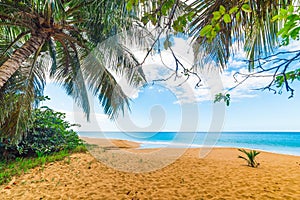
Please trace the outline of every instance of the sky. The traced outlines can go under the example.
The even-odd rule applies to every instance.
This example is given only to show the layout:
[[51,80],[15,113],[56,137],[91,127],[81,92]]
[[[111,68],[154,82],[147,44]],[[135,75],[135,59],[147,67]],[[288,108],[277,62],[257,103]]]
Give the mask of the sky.
[[[204,131],[300,131],[299,120],[300,107],[298,103],[300,99],[298,89],[300,84],[295,82],[292,86],[295,90],[295,94],[293,98],[288,98],[290,94],[284,91],[282,94],[274,94],[268,91],[253,90],[267,85],[271,79],[265,78],[255,78],[249,79],[237,88],[229,92],[231,96],[230,106],[225,106],[224,102],[218,103],[213,102],[215,94],[224,91],[236,85],[233,76],[234,72],[247,72],[247,65],[244,61],[246,57],[245,53],[241,51],[236,52],[234,56],[229,59],[228,68],[220,74],[216,67],[214,67],[214,63],[198,71],[202,80],[200,88],[194,88],[199,79],[194,76],[185,81],[185,78],[179,69],[179,77],[173,77],[165,81],[152,81],[168,77],[175,72],[176,64],[170,52],[162,50],[161,55],[154,55],[149,57],[146,61],[143,67],[148,83],[138,88],[131,88],[122,77],[115,75],[117,80],[127,95],[131,98],[130,105],[130,111],[126,110],[124,115],[121,114],[115,121],[111,120],[104,113],[96,98],[90,96],[90,103],[92,110],[90,116],[90,122],[87,122],[82,110],[76,106],[72,99],[65,94],[64,90],[54,83],[53,81],[49,80],[45,90],[45,95],[49,96],[52,100],[42,103],[57,111],[66,112],[67,120],[73,123],[81,124],[81,128],[75,128],[79,131],[149,131],[153,132],[166,131]],[[173,41],[173,50],[184,66],[192,66],[193,55],[188,41],[181,38],[175,38]],[[143,59],[145,55],[140,48],[134,49],[138,58]],[[284,47],[285,49],[292,50],[300,46],[300,42],[294,42],[288,47]]]

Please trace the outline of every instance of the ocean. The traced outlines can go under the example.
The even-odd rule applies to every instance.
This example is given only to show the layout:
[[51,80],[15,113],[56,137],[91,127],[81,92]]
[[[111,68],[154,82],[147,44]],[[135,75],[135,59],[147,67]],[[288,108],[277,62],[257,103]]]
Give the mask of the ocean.
[[198,132],[194,133],[190,132],[160,132],[156,133],[152,132],[78,132],[79,135],[83,137],[116,139],[122,139],[141,143],[141,148],[156,148],[160,147],[167,148],[186,148],[209,147],[227,147],[244,148],[253,149],[276,153],[294,155],[300,156],[300,132],[227,132],[215,133],[211,132],[207,133],[203,132]]

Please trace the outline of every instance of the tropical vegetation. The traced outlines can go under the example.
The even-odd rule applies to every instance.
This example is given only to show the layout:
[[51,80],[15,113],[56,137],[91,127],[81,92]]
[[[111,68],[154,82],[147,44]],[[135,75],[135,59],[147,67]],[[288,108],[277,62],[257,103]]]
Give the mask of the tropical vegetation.
[[43,108],[33,109],[31,116],[30,115],[27,131],[24,133],[25,137],[20,139],[20,142],[16,143],[12,143],[9,139],[2,139],[0,142],[0,160],[6,160],[13,159],[17,157],[37,157],[48,154],[65,150],[69,151],[83,145],[82,141],[78,137],[77,133],[71,129],[73,125],[66,121],[65,120],[65,113],[57,112],[47,107],[41,107]]
[[253,167],[258,167],[260,165],[256,160],[256,156],[260,154],[260,152],[253,150],[248,151],[248,152],[244,149],[239,149],[237,150],[245,154],[245,156],[240,156],[239,154],[238,158],[240,158],[246,161],[248,165],[248,166]]
[[[182,65],[175,56],[176,68],[182,67],[186,76],[197,75],[197,70],[209,63],[213,63],[222,70],[226,68],[229,57],[240,49],[244,49],[247,53],[249,70],[255,78],[263,72],[271,72],[272,82],[265,89],[271,89],[275,86],[281,89],[285,88],[293,94],[293,90],[289,85],[289,81],[300,79],[299,69],[290,69],[290,64],[298,59],[300,51],[290,52],[297,54],[290,59],[283,59],[272,67],[266,67],[260,63],[261,59],[270,56],[278,46],[288,44],[290,38],[298,40],[299,32],[299,1],[283,0],[264,1],[244,0],[222,1],[218,0],[206,1],[154,0],[114,0],[110,1],[88,0],[0,0],[0,104],[1,108],[0,117],[0,137],[8,139],[13,138],[21,138],[26,133],[33,108],[37,106],[42,95],[47,74],[57,83],[64,87],[68,95],[72,96],[89,117],[88,90],[92,91],[98,98],[106,113],[113,118],[120,111],[129,104],[129,100],[113,75],[113,71],[123,74],[130,83],[134,85],[143,84],[146,80],[141,67],[144,62],[139,62],[126,46],[122,43],[122,39],[128,40],[142,46],[147,46],[149,52],[157,50],[157,46],[163,37],[164,48],[173,52],[170,38],[178,33],[191,37],[194,53],[194,64],[192,68],[188,68]],[[99,48],[99,43],[106,41],[117,34],[128,30],[132,31],[125,37],[120,37]],[[223,100],[228,104],[231,96],[219,94],[218,99]],[[147,38],[151,39],[152,44],[146,43]],[[282,44],[280,36],[284,39]]]
[[100,48],[98,44],[122,31],[131,30],[132,34],[127,34],[127,38],[138,33],[141,29],[125,8],[126,4],[125,0],[104,1],[94,0],[83,1],[75,0],[0,0],[0,105],[1,109],[0,116],[0,138],[20,137],[27,128],[32,109],[38,105],[39,97],[43,95],[47,74],[55,82],[65,88],[67,94],[73,97],[77,104],[81,106],[89,119],[90,108],[88,102],[88,89],[98,98],[100,103],[103,107],[105,113],[112,117],[116,116],[118,112],[128,106],[129,100],[112,74],[112,70],[123,75],[131,84],[139,84],[145,80],[141,70],[137,68],[138,62],[132,53],[121,43],[122,38],[115,40],[108,45]]
[[9,181],[12,176],[19,175],[28,171],[32,168],[38,166],[44,166],[46,163],[61,160],[67,157],[74,152],[86,152],[86,147],[82,140],[78,136],[71,128],[75,125],[65,121],[65,114],[63,113],[54,111],[47,107],[41,107],[43,108],[34,109],[29,119],[30,122],[27,131],[23,134],[27,137],[22,137],[18,143],[12,143],[9,139],[5,138],[0,140],[0,185]]

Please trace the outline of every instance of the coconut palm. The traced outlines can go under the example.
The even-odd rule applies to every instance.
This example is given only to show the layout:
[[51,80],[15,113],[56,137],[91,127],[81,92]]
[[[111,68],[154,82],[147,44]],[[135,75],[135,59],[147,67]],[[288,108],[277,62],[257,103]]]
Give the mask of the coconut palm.
[[[130,83],[139,84],[145,80],[141,69],[136,67],[138,62],[131,52],[121,43],[117,40],[105,49],[96,45],[118,33],[136,27],[132,18],[125,8],[126,4],[125,0],[111,0],[107,1],[91,0],[0,0],[0,104],[1,108],[0,119],[0,137],[8,136],[21,135],[22,131],[26,126],[26,119],[30,113],[33,101],[43,94],[47,71],[49,70],[50,77],[59,84],[64,87],[68,95],[72,96],[83,109],[88,116],[90,109],[88,103],[87,90],[84,83],[88,83],[88,87],[99,100],[105,111],[109,116],[113,117],[128,104],[128,98],[124,93],[111,73],[111,69],[124,74]],[[133,30],[139,32],[139,28]]]

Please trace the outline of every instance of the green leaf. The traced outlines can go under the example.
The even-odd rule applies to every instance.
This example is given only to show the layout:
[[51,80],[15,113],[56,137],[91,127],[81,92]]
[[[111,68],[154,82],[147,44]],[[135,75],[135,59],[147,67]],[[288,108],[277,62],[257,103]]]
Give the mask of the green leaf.
[[212,28],[211,33],[211,38],[215,38],[217,34],[214,28],[213,30]]
[[251,8],[250,8],[249,4],[243,4],[242,6],[242,10],[245,12],[252,12]]
[[167,4],[165,4],[161,7],[161,11],[164,16],[166,16],[169,10],[169,8]]
[[234,7],[229,10],[229,14],[232,14],[238,11],[238,7],[236,6]]
[[147,15],[143,16],[141,20],[144,25],[146,25],[149,21],[149,17],[150,16]]
[[288,8],[288,12],[291,13],[295,12],[294,11],[294,6],[292,5],[291,4]]
[[157,17],[152,15],[150,17],[149,15],[150,22],[151,20],[152,25],[156,25],[157,21]]
[[293,14],[289,15],[286,19],[292,22],[294,22],[300,20],[300,18],[298,14]]
[[293,29],[290,33],[290,37],[295,40],[298,39],[296,38],[300,36],[299,35],[300,27],[297,27]]
[[239,13],[237,13],[236,16],[236,20],[238,21],[242,18],[240,16],[242,15]]
[[213,20],[219,20],[221,17],[221,13],[219,11],[215,11],[214,13],[213,11]]
[[226,8],[224,6],[220,5],[219,11],[223,16],[225,14],[226,10]]
[[183,27],[185,27],[187,23],[187,22],[186,18],[182,17],[180,20],[180,25],[181,23]]
[[225,14],[223,18],[224,22],[226,23],[230,23],[231,22],[231,18],[229,14]]
[[286,16],[288,13],[289,12],[285,9],[281,8],[280,11],[280,15],[282,16]]
[[182,18],[177,18],[179,19],[175,20],[172,26],[175,31],[178,32],[184,32],[184,28],[187,22],[186,20]]
[[200,32],[200,36],[202,36],[202,37],[208,34],[212,29],[212,25],[207,25],[203,27]]
[[195,14],[194,12],[189,12],[187,17],[188,21],[192,21],[193,18]]
[[128,1],[128,4],[127,2],[126,7],[127,11],[131,11],[133,7],[132,1]]
[[216,32],[219,32],[221,30],[220,23],[217,23],[214,28]]
[[283,28],[279,30],[277,34],[280,35],[281,35],[289,30],[289,28],[287,27],[283,27]]
[[276,15],[274,17],[273,16],[271,21],[274,22],[278,20],[279,17],[280,16]]

